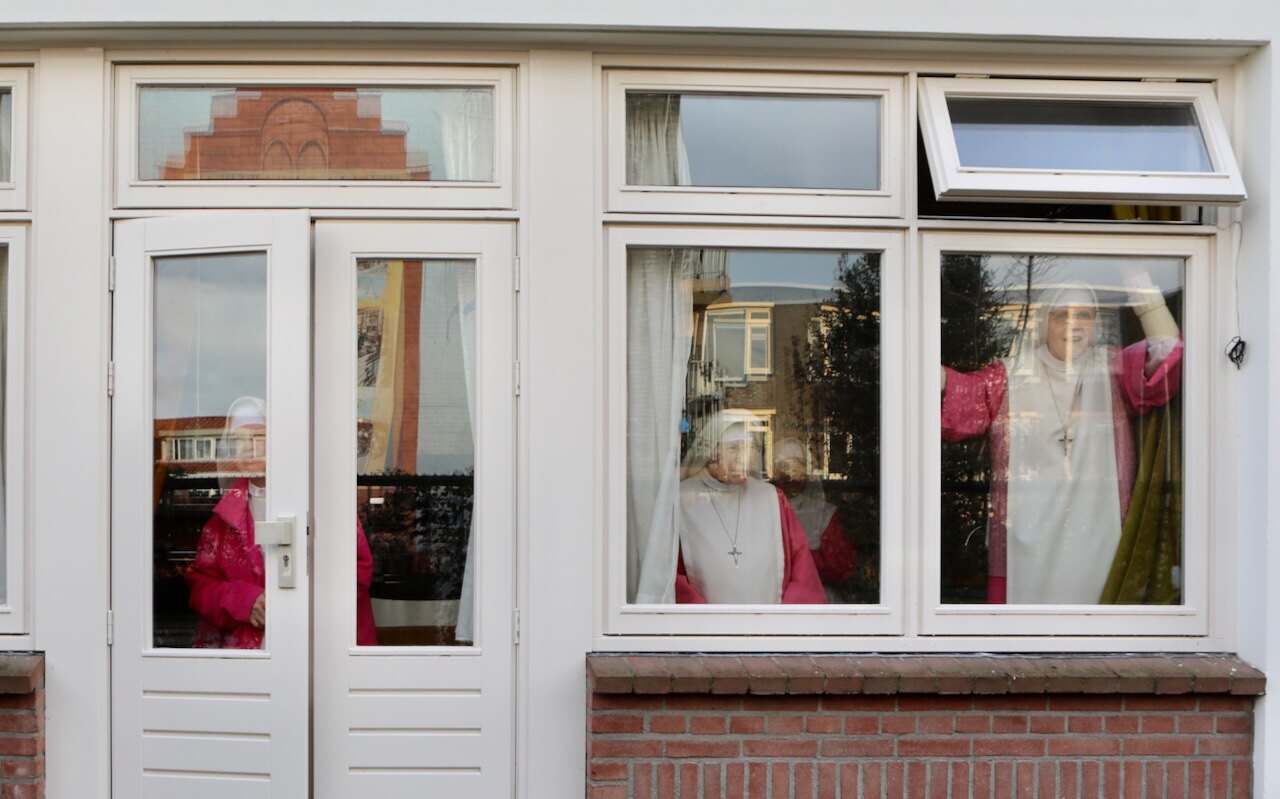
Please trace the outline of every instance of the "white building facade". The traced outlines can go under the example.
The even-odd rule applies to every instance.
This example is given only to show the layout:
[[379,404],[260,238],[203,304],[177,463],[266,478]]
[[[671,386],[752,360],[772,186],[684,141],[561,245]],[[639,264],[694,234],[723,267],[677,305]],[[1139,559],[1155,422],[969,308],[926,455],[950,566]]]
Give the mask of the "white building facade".
[[[47,796],[417,795],[553,797],[667,794],[636,774],[651,720],[624,738],[639,748],[611,759],[597,751],[586,660],[624,653],[671,656],[706,670],[702,656],[1004,656],[1089,658],[1229,656],[1272,677],[1280,663],[1280,476],[1280,347],[1277,213],[1280,7],[1258,0],[1151,7],[1129,2],[1052,7],[998,3],[963,9],[925,0],[890,5],[472,3],[446,9],[403,2],[180,5],[125,0],[100,8],[56,1],[0,11],[0,125],[9,124],[0,183],[0,244],[5,251],[4,594],[0,648],[44,655]],[[1149,383],[1180,358],[1181,380],[1149,404],[1129,393],[1131,417],[1168,407],[1166,450],[1144,461],[1141,419],[1128,443],[1094,445],[1092,500],[1066,500],[1065,518],[1157,553],[1153,576],[1126,599],[1073,599],[1025,588],[1017,518],[1050,513],[1017,486],[1075,485],[1082,466],[1063,439],[1064,477],[998,437],[963,453],[936,433],[957,375],[1006,358],[997,417],[1048,418],[1055,405],[1019,405],[1016,345],[1054,289],[1087,286],[1110,356],[1142,339],[1167,346],[1135,367]],[[783,484],[788,453],[842,521],[849,568],[816,562],[817,600],[787,601],[804,555],[779,555],[777,599],[686,604],[682,585],[707,593],[678,493],[711,417],[735,420],[755,443],[752,479]],[[1280,714],[1266,695],[1251,699],[1250,775],[1234,782],[1235,795],[1280,796]],[[1086,442],[1087,376],[1058,396],[1054,436]],[[213,544],[208,521],[237,490],[257,532],[236,566],[234,520]],[[1050,575],[1085,573],[1080,532],[1049,555]],[[823,748],[784,759],[796,784],[820,785]],[[726,547],[748,550],[741,497],[732,531],[718,507]],[[715,797],[742,749],[696,785]],[[195,643],[218,611],[229,614],[217,648]],[[1150,302],[1170,309],[1171,334],[1145,326]],[[1146,485],[1158,522],[1128,521]],[[193,573],[216,562],[222,582],[203,594]],[[1119,376],[1099,383],[1117,405],[1125,389]],[[1105,109],[1077,125],[1071,108]],[[1100,578],[1116,571],[1107,541]]]

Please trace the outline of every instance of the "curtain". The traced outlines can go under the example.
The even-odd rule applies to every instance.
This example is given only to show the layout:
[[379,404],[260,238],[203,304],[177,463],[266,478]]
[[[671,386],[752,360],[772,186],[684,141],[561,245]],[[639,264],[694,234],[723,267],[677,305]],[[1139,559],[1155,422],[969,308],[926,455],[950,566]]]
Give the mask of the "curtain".
[[1180,420],[1180,412],[1175,403],[1154,409],[1141,420],[1139,431],[1141,451],[1135,483],[1114,560],[1099,604],[1178,604],[1181,600],[1180,584],[1174,574],[1181,570],[1182,505],[1183,501]]
[[449,110],[440,112],[442,146],[444,155],[443,174],[433,174],[431,179],[451,181],[491,181],[495,179],[493,164],[493,94],[490,90],[469,89],[457,93],[457,100]]
[[691,178],[687,155],[680,128],[680,96],[675,94],[632,94],[627,97],[626,118],[627,183],[633,185],[669,186],[691,184]]
[[628,359],[627,454],[629,479],[627,569],[629,602],[645,604],[673,602],[678,542],[679,496],[680,420],[684,409],[686,376],[692,345],[692,280],[676,260],[677,250],[641,250],[630,253],[628,267]]
[[[475,266],[473,262],[460,262],[452,267],[455,282],[464,378],[466,404],[471,434],[473,456],[479,456],[475,451],[476,391],[475,353],[476,337],[476,323]],[[476,554],[475,496],[473,492],[473,508],[458,609],[455,637],[459,643],[472,643],[474,639],[474,581]]]

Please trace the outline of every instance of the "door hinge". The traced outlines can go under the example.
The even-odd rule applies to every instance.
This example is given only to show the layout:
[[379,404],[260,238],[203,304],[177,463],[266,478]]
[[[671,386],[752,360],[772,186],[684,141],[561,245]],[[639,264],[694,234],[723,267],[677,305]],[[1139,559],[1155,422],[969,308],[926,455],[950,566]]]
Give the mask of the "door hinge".
[[521,290],[521,263],[520,256],[514,256],[513,267],[514,271],[513,278],[514,293],[519,293]]
[[521,613],[519,608],[513,610],[513,645],[519,645],[521,632]]
[[113,610],[108,609],[106,612],[106,640],[108,647],[114,644],[114,625]]
[[109,256],[108,283],[108,291],[114,293],[116,286],[116,260],[115,256]]
[[521,365],[519,360],[514,361],[514,395],[518,397],[521,395]]
[[115,381],[115,369],[114,360],[108,362],[107,371],[107,397],[114,397]]

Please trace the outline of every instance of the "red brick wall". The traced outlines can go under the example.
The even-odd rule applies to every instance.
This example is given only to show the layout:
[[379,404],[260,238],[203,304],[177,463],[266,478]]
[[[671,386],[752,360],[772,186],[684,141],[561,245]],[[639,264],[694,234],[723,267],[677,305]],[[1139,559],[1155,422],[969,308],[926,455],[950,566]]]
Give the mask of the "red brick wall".
[[[876,692],[830,693],[810,681],[807,694],[778,684],[758,686],[769,693],[753,693],[751,683],[689,683],[689,660],[681,660],[664,686],[660,675],[636,673],[629,693],[611,676],[610,692],[589,692],[587,799],[637,799],[763,797],[778,799],[1033,798],[1204,797],[1214,799],[1250,796],[1254,696],[1230,692],[1230,678],[1218,684],[1206,675],[1201,684],[1216,692],[1196,693],[1193,678],[1181,683],[1148,679],[1142,693],[1084,693],[1100,684],[1081,681],[1072,693],[1020,693],[1026,687],[945,694],[877,685]],[[679,658],[630,658],[634,664]]]
[[0,654],[0,799],[44,799],[45,766],[45,710],[43,656],[20,654]]

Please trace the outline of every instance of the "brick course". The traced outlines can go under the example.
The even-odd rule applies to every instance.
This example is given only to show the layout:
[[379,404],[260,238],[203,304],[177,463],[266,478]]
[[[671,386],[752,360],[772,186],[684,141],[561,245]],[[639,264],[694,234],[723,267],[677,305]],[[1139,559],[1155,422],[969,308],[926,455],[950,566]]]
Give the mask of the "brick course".
[[42,799],[45,795],[45,742],[44,655],[21,653],[2,653],[0,657],[0,799]]
[[588,660],[588,799],[693,797],[793,799],[1030,798],[1034,799],[1172,797],[1226,799],[1251,796],[1254,698],[1266,684],[1261,674],[1232,657],[998,657],[592,656]]

